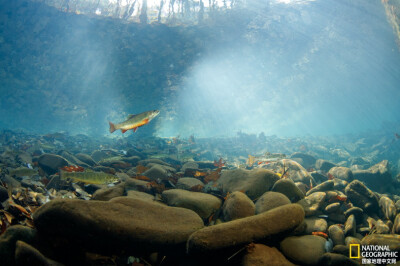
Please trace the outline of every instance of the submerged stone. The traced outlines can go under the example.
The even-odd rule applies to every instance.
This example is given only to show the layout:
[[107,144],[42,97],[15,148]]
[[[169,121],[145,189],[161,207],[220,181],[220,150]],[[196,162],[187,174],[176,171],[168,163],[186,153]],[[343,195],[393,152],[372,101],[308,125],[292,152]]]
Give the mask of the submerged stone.
[[311,235],[305,235],[303,236],[293,236],[285,238],[280,244],[280,248],[283,254],[288,258],[301,265],[315,265],[318,261],[320,257],[322,257],[325,252],[325,245],[326,241],[323,237]]
[[258,169],[248,170],[243,169],[227,170],[223,171],[218,181],[218,182],[222,187],[225,193],[229,192],[240,191],[245,192],[249,198],[254,200],[270,189],[277,180],[279,180],[279,176],[272,171],[260,168],[256,168]]
[[281,179],[277,181],[276,181],[272,188],[271,187],[271,191],[278,192],[279,192],[287,196],[292,203],[296,203],[297,202],[305,197],[305,195],[295,183],[290,179]]
[[243,256],[241,266],[259,266],[270,265],[291,266],[295,265],[285,258],[285,257],[278,249],[274,247],[270,247],[262,244],[250,244],[246,251],[246,254]]
[[190,209],[196,212],[199,216],[203,218],[207,218],[217,210],[221,207],[222,201],[218,198],[212,195],[200,192],[194,192],[178,189],[172,189],[170,190],[166,190],[162,193],[162,197],[163,201],[167,203],[170,206],[180,207]]
[[256,214],[258,214],[286,204],[290,204],[291,202],[284,194],[276,192],[270,191],[269,191],[265,193],[256,201],[255,206],[255,210]]
[[251,199],[247,197],[247,195],[239,191],[234,191],[236,192],[231,193],[227,199],[225,201],[222,208],[223,216],[224,220],[227,221],[233,220],[246,217],[251,216],[255,214],[255,205]]
[[188,209],[165,206],[136,199],[125,198],[123,203],[104,201],[89,201],[65,199],[56,199],[40,207],[33,215],[35,225],[41,235],[70,240],[88,251],[98,252],[102,254],[118,254],[126,252],[150,251],[170,249],[178,251],[183,248],[190,234],[203,227],[203,221],[196,213]]
[[230,247],[239,246],[253,242],[262,240],[283,232],[287,232],[293,230],[303,222],[304,216],[304,211],[302,207],[297,204],[287,204],[257,215],[247,217],[204,228],[193,233],[188,240],[187,245],[187,252],[190,254],[202,254],[212,251],[216,251]]

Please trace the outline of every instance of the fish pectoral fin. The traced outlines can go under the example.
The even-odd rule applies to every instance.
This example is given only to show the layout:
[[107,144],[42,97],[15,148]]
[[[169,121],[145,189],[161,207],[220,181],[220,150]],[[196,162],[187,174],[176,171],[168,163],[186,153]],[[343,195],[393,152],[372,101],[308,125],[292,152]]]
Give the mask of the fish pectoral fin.
[[144,125],[145,124],[148,124],[149,123],[149,119],[147,118],[143,120]]
[[121,129],[121,132],[124,133],[128,130],[125,129]]
[[138,127],[134,127],[133,130],[135,133],[137,131]]

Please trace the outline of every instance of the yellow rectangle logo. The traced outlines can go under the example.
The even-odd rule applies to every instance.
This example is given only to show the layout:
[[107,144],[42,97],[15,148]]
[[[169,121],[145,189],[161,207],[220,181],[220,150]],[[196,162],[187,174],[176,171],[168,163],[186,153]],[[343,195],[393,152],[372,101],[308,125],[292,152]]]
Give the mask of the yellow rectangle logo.
[[[349,247],[349,258],[353,258],[358,259],[360,258],[360,244],[350,244]],[[357,256],[352,256],[352,253],[354,252],[352,252],[354,248],[355,248],[357,252],[356,251]]]

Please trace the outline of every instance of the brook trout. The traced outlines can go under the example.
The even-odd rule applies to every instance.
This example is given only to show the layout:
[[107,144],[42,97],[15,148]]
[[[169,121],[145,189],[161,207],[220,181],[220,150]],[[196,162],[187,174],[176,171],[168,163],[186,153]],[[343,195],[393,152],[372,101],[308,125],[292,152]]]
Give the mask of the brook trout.
[[151,110],[153,111],[149,111],[134,115],[129,115],[126,121],[116,124],[111,123],[113,122],[109,122],[110,128],[110,133],[112,133],[116,130],[120,129],[122,133],[124,133],[128,130],[132,129],[135,132],[140,127],[146,124],[147,124],[161,112],[157,110]]
[[117,182],[119,180],[116,176],[102,172],[98,172],[87,170],[84,172],[69,172],[61,170],[60,171],[60,177],[65,180],[70,179],[74,182],[83,182],[87,184],[108,184]]

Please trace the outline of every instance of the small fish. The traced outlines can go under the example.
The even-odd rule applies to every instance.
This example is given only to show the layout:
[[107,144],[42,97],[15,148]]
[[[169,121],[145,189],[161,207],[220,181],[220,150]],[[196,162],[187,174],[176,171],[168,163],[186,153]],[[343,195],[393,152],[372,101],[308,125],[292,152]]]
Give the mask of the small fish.
[[344,196],[337,195],[333,197],[328,201],[330,202],[339,201],[343,202],[347,201],[347,197],[345,196]]
[[208,175],[207,174],[207,172],[204,172],[196,171],[194,175],[196,177],[200,177]]
[[218,161],[214,160],[214,166],[219,168],[224,167],[226,162],[223,162],[221,157]]
[[310,189],[312,189],[313,188],[312,181],[310,178]]
[[328,239],[328,235],[326,233],[322,232],[312,232],[312,235],[320,236],[326,238],[324,239]]
[[73,180],[75,182],[82,182],[88,184],[108,184],[117,182],[119,180],[116,176],[102,172],[89,171],[87,170],[84,172],[69,172],[61,170],[60,171],[60,175],[61,179],[65,179],[63,180],[69,179]]
[[122,133],[124,133],[128,130],[132,129],[135,132],[140,127],[147,124],[161,112],[157,110],[151,110],[153,111],[149,111],[134,115],[129,115],[127,119],[127,120],[117,124],[113,124],[113,123],[109,121],[110,129],[109,128],[110,133],[112,133],[117,130],[120,129]]
[[327,219],[328,217],[328,215],[319,215],[318,218],[320,218]]
[[67,172],[83,172],[84,170],[84,168],[80,166],[72,165],[70,166],[65,166],[59,169]]
[[26,176],[30,176],[38,174],[38,172],[37,171],[30,168],[24,167],[18,167],[18,168],[10,170],[9,173],[12,176],[21,177]]

